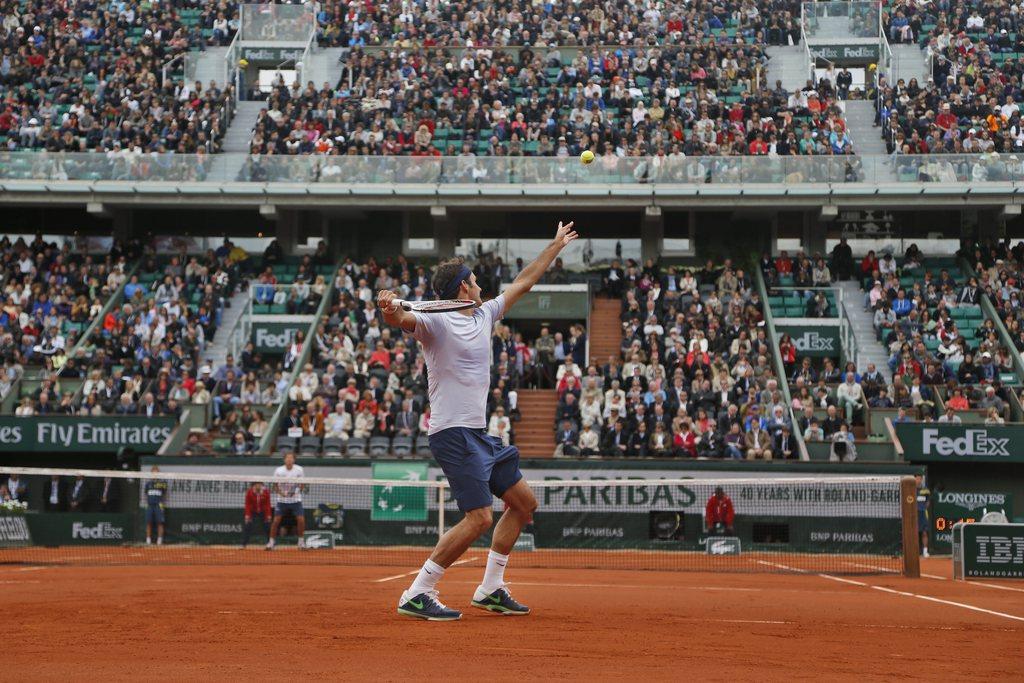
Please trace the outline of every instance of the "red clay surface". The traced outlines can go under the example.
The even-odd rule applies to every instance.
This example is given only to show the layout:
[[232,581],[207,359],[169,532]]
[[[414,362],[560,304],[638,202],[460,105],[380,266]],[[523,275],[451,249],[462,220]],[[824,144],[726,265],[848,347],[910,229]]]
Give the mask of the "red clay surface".
[[[264,679],[274,677],[361,680],[463,679],[710,680],[845,679],[1020,680],[1024,666],[1024,582],[986,581],[988,585],[950,581],[950,560],[924,561],[923,572],[944,578],[907,579],[887,574],[834,580],[811,574],[753,574],[516,568],[514,555],[507,577],[516,597],[535,609],[530,617],[502,617],[467,608],[483,569],[479,560],[451,568],[441,583],[442,597],[450,606],[467,607],[460,623],[426,623],[395,616],[395,602],[410,579],[393,567],[261,566],[124,566],[120,567],[0,566],[4,610],[3,671],[21,680],[85,679],[90,680]],[[872,585],[963,604],[975,609],[879,590]]]

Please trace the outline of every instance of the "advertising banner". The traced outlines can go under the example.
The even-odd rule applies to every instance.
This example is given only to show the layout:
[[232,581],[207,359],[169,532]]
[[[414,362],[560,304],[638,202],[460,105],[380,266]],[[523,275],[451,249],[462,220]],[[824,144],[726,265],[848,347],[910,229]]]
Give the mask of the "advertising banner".
[[63,449],[72,449],[79,453],[115,453],[122,447],[132,448],[139,454],[155,454],[170,435],[176,423],[174,417],[111,416],[89,417],[60,415],[40,417],[0,417],[0,446],[7,452],[52,452]]
[[121,513],[89,513],[58,512],[33,514],[27,517],[33,541],[37,545],[54,546],[77,545],[117,545],[134,541],[133,524],[132,515]]
[[313,316],[299,316],[295,315],[283,316],[277,316],[280,320],[267,320],[273,316],[263,315],[259,316],[253,316],[251,338],[258,353],[283,354],[287,352],[288,348],[298,331],[306,332],[313,320]]
[[951,552],[953,526],[959,522],[975,522],[980,520],[986,512],[1001,511],[1005,513],[1008,519],[1012,519],[1012,495],[1007,493],[939,491],[933,494],[931,501],[931,528],[930,549],[933,554],[947,554]]
[[910,462],[933,462],[1010,463],[1024,462],[1024,425],[996,425],[913,423],[906,422],[894,425],[897,436],[904,450],[904,459]]
[[776,322],[775,327],[777,335],[776,341],[784,334],[788,334],[794,342],[798,356],[823,357],[837,357],[841,355],[842,349],[839,324],[828,324],[823,320],[821,325],[797,324],[791,324],[784,322]]
[[954,578],[960,579],[979,578],[1024,578],[1024,524],[1002,524],[958,523],[953,529]]
[[19,547],[32,545],[32,539],[30,531],[24,512],[19,510],[9,510],[0,506],[0,548]]

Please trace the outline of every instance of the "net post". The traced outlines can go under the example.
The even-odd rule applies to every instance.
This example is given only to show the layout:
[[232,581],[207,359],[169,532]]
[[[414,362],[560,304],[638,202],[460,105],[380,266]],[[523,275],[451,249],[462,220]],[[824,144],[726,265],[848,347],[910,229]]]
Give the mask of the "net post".
[[438,536],[439,542],[445,531],[445,493],[446,483],[442,481],[442,485],[438,487]]
[[902,477],[900,484],[900,503],[902,520],[903,570],[904,577],[915,578],[920,578],[919,535],[917,509],[917,487],[915,477]]

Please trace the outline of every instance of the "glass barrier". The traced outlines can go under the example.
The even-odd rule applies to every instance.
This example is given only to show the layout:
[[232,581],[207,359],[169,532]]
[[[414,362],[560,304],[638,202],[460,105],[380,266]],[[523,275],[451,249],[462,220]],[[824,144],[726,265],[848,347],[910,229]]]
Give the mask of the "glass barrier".
[[1018,182],[1024,180],[1024,155],[1008,154],[861,156],[818,156],[600,157],[587,166],[574,157],[498,157],[294,156],[233,154],[195,155],[117,152],[74,153],[0,152],[0,180],[173,182],[178,183],[281,183],[339,185],[400,184],[460,185],[469,184],[506,184],[707,185],[765,184],[799,185],[810,183],[850,184],[863,183],[929,182],[945,183]]
[[315,30],[315,22],[312,3],[301,5],[263,3],[257,4],[240,4],[240,40],[264,42],[307,42]]
[[831,1],[827,2],[802,2],[802,13],[806,38],[813,40],[831,40],[840,41],[851,38],[876,38],[880,32],[880,11],[878,2],[852,2]]

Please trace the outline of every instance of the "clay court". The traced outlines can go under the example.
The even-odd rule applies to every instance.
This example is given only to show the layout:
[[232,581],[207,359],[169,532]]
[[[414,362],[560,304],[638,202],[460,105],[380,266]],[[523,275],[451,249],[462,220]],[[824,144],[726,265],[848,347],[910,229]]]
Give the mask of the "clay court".
[[409,576],[394,567],[288,565],[206,566],[112,566],[0,565],[6,613],[13,617],[5,637],[5,669],[26,680],[84,679],[247,679],[285,676],[360,680],[578,678],[597,680],[652,680],[760,678],[769,668],[776,679],[1019,679],[1024,666],[1024,584],[998,581],[953,582],[949,559],[924,560],[920,580],[887,574],[847,575],[684,572],[510,568],[508,579],[515,596],[535,610],[529,617],[501,617],[468,608],[468,601],[483,569],[478,557],[448,570],[440,595],[449,605],[466,608],[461,622],[427,623],[396,616],[393,607]]

